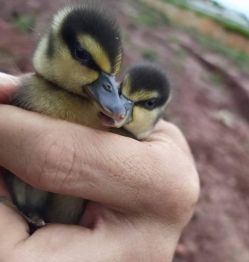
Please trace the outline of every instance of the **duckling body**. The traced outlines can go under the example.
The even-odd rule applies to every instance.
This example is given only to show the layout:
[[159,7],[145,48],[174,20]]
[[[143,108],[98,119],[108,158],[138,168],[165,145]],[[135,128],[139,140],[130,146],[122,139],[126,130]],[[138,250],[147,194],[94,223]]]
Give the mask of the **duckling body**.
[[[51,116],[55,118],[61,119],[93,128],[98,129],[107,130],[108,128],[101,125],[98,118],[99,108],[97,104],[86,98],[73,94],[58,87],[38,75],[34,75],[23,82],[23,84],[12,99],[12,104],[25,109]],[[40,223],[40,218],[41,218],[48,223],[65,223],[67,224],[76,223],[83,209],[84,200],[77,198],[49,193],[30,186],[17,177],[10,174],[8,174],[8,183],[11,187],[15,205],[27,216],[35,219],[34,223]]]
[[[122,57],[122,44],[119,29],[112,17],[104,12],[103,7],[99,6],[99,1],[89,1],[81,5],[67,7],[59,11],[54,17],[50,27],[39,43],[33,58],[35,73],[29,77],[24,79],[18,91],[12,99],[12,104],[21,108],[51,116],[51,117],[61,119],[93,128],[106,130],[110,127],[100,125],[99,112],[119,122],[125,115],[125,109],[120,100],[117,87],[113,78],[120,68]],[[83,209],[84,200],[50,193],[32,187],[6,170],[6,180],[13,197],[14,203],[23,214],[35,220],[43,219],[48,223],[76,223]]]
[[50,116],[54,118],[62,119],[73,123],[85,125],[89,127],[100,129],[104,129],[104,127],[99,123],[98,114],[100,110],[98,105],[91,100],[85,97],[82,97],[67,91],[59,87],[48,81],[44,78],[38,75],[34,75],[24,81],[23,81],[22,85],[16,93],[12,99],[11,103],[14,105],[27,110],[32,111]]

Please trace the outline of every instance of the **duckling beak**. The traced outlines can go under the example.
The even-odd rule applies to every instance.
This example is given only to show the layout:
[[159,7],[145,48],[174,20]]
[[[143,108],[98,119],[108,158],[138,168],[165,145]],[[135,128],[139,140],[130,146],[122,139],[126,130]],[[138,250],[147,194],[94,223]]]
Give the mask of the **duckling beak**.
[[86,87],[86,90],[95,102],[99,105],[102,110],[103,113],[114,120],[118,122],[123,120],[126,116],[126,110],[120,99],[118,89],[118,87],[115,82],[115,77],[107,74],[103,72],[101,72],[99,77],[95,82],[90,85]]
[[118,122],[119,121],[115,121],[114,125],[112,126],[118,128],[125,125],[126,124],[132,121],[133,119],[132,115],[134,104],[135,103],[124,96],[122,94],[120,97],[122,103],[125,108],[126,112],[125,118]]

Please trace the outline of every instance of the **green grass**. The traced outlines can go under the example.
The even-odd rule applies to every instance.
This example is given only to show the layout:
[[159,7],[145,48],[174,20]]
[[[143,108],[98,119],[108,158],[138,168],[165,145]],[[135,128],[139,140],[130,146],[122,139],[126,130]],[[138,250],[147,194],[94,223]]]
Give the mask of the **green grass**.
[[185,0],[162,0],[163,2],[170,3],[177,6],[181,8],[187,9],[188,7],[187,1]]
[[207,83],[211,86],[217,89],[224,90],[226,86],[226,80],[220,73],[216,72],[206,72],[205,74],[201,75],[201,79]]
[[142,53],[143,58],[146,60],[148,60],[152,62],[156,62],[158,59],[158,55],[157,51],[148,49],[147,50],[143,50]]
[[22,32],[31,32],[33,27],[34,27],[35,21],[35,19],[33,15],[17,14],[13,17],[13,23],[16,28]]
[[220,42],[213,39],[210,39],[199,34],[195,32],[192,35],[201,45],[209,50],[219,53],[225,56],[235,62],[239,67],[247,70],[248,72],[249,64],[249,56],[239,51],[229,47],[225,45]]
[[137,25],[146,25],[152,27],[163,26],[167,25],[167,26],[171,24],[171,22],[167,15],[152,8],[143,3],[138,0],[139,1],[135,1],[139,4],[139,14],[135,17],[132,20],[133,23]]
[[226,31],[237,33],[244,36],[244,37],[249,38],[249,28],[244,27],[238,24],[231,22],[233,21],[226,20],[220,17],[218,17],[214,15],[208,14],[201,11],[195,10],[188,6],[187,1],[185,0],[162,0],[163,2],[170,3],[174,5],[180,7],[178,8],[189,10],[199,15],[207,17],[215,21],[221,25]]
[[183,70],[185,61],[188,56],[187,52],[183,49],[179,49],[175,54],[175,59],[173,61],[173,66],[178,69],[181,70]]
[[210,15],[200,12],[199,12],[200,14],[210,18],[219,23],[225,30],[230,32],[237,33],[244,36],[244,37],[249,38],[249,29],[242,26],[234,23],[230,21],[214,16]]
[[209,76],[209,81],[213,86],[221,88],[224,88],[225,84],[225,80],[224,80],[223,76],[218,73],[211,73]]
[[[243,69],[248,71],[249,65],[249,55],[246,54],[235,49],[229,47],[218,41],[201,35],[193,29],[189,28],[185,28],[189,34],[193,36],[201,45],[209,50],[216,52],[225,56],[230,59],[237,64],[237,66]],[[159,16],[157,15],[164,12],[155,11],[156,16],[153,15],[148,18],[148,14],[155,12],[150,9],[145,3],[141,8],[140,15],[136,19],[137,23],[146,24],[153,26],[160,24],[158,18],[156,19],[154,18]],[[177,68],[182,68],[182,64],[186,56],[187,55],[182,52],[177,54],[174,64]],[[162,1],[170,3],[186,9],[188,8],[185,0],[162,0]],[[233,26],[237,26],[226,21],[222,21],[227,25],[227,30],[230,30]],[[180,42],[175,37],[169,40],[173,43]],[[148,55],[146,51],[144,55],[146,57],[151,56],[150,51]],[[135,2],[143,3],[138,0]],[[165,20],[170,21],[169,18]],[[249,36],[249,29],[245,30],[248,31]],[[173,24],[169,22],[171,26]],[[244,31],[243,27],[241,30]],[[204,15],[206,14],[201,14]]]
[[174,37],[170,37],[169,41],[174,44],[179,44],[180,42],[180,40],[176,37],[172,36]]
[[155,20],[153,17],[143,14],[141,14],[135,18],[134,19],[133,21],[138,25],[142,25],[157,26],[158,22],[156,18]]

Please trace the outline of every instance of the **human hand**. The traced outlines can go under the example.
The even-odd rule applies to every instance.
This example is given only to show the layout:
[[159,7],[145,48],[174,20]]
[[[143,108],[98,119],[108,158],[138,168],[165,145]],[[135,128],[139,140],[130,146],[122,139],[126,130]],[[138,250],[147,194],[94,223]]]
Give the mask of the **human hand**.
[[[180,233],[191,217],[196,202],[199,194],[199,181],[191,154],[184,138],[176,127],[164,121],[160,121],[153,132],[145,141],[141,142],[132,139],[54,119],[7,105],[0,105],[0,139],[1,143],[0,152],[0,165],[6,168],[28,183],[40,189],[62,194],[66,194],[91,200],[80,223],[84,226],[50,225],[40,229],[30,236],[28,232],[28,226],[20,216],[7,206],[0,204],[0,230],[1,234],[0,249],[0,261],[24,262],[33,261],[133,261],[171,261]],[[0,76],[0,101],[8,102],[8,97],[15,89],[18,80],[14,78],[4,78]],[[3,186],[0,181],[0,195],[4,195]]]
[[13,76],[7,75],[9,74],[0,73],[0,103],[6,103],[8,102],[11,95],[17,89],[19,81],[19,79]]

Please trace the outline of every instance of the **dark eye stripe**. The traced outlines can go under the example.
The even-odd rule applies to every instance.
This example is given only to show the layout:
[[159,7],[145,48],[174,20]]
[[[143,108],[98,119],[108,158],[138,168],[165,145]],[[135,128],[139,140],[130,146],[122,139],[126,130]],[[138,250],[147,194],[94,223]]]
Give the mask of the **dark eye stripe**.
[[77,60],[72,52],[71,52],[73,57],[83,65],[88,67],[88,68],[92,69],[96,71],[101,71],[101,70],[97,64],[95,62],[90,53],[89,56],[89,57],[87,62]]
[[77,40],[76,38],[76,34],[75,33],[71,31],[70,33],[68,32],[64,32],[63,38],[69,49],[72,57],[75,59],[83,65],[98,72],[102,71],[101,70],[99,66],[96,63],[92,57],[90,53],[89,55],[89,59],[87,63],[81,62],[77,59],[76,59],[75,54],[75,50],[80,47],[82,48],[80,44]]
[[[154,110],[156,108],[163,106],[165,103],[165,99],[163,98],[154,98],[155,100],[155,106],[152,108],[151,109],[147,108],[145,109],[150,110]],[[138,101],[134,104],[136,105],[140,107],[146,108],[144,107],[146,106],[144,106],[146,102],[147,102],[152,99],[148,99],[150,100],[146,100]]]
[[88,61],[82,61],[78,60],[75,56],[75,50],[80,47],[81,48],[83,49],[77,41],[76,40],[76,44],[72,45],[76,47],[73,47],[69,46],[72,57],[82,64],[82,65],[87,66],[87,67],[99,72],[100,70],[101,72],[101,70],[97,64],[95,62],[93,58],[90,53],[88,53],[89,57],[88,56]]
[[80,47],[77,47],[75,50],[74,55],[76,59],[80,61],[84,61],[86,64],[89,60],[90,56],[88,52],[84,49]]
[[[70,49],[75,44],[77,40],[76,35],[81,34],[89,35],[93,37],[101,46],[106,52],[110,60],[112,66],[113,72],[115,67],[117,58],[122,48],[121,34],[120,34],[118,26],[111,16],[102,12],[101,3],[98,3],[99,10],[97,7],[91,8],[87,8],[83,7],[81,8],[77,8],[67,15],[62,25],[61,30],[61,34],[63,39]],[[96,70],[96,62],[94,66],[93,63],[89,66]],[[91,1],[85,1],[90,3]]]

